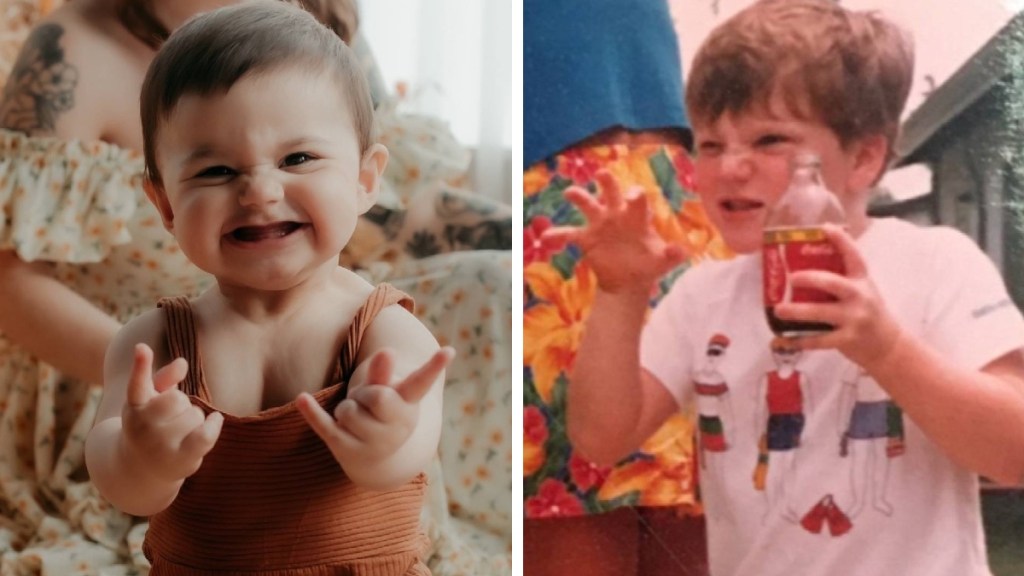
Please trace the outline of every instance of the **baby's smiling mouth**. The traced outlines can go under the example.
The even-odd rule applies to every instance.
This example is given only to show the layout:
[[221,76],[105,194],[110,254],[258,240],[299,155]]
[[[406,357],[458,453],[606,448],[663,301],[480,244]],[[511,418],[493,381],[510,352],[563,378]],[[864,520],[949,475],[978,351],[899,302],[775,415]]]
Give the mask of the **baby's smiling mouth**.
[[303,227],[303,224],[296,222],[277,222],[272,224],[257,226],[242,226],[231,231],[229,235],[234,239],[241,242],[256,242],[284,237]]

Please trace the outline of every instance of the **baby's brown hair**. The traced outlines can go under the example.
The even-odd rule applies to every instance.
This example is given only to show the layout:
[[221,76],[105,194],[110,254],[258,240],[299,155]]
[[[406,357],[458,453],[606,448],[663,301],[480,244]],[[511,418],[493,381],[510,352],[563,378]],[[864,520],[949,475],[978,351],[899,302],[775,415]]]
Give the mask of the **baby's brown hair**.
[[713,122],[726,113],[737,114],[756,106],[766,106],[774,91],[778,90],[792,113],[804,118],[819,120],[829,127],[844,146],[859,138],[872,135],[884,135],[891,151],[898,132],[900,117],[908,96],[912,79],[914,55],[912,41],[905,31],[873,12],[855,12],[844,9],[833,0],[761,0],[732,17],[712,31],[695,56],[687,82],[686,101],[689,115],[696,125]]

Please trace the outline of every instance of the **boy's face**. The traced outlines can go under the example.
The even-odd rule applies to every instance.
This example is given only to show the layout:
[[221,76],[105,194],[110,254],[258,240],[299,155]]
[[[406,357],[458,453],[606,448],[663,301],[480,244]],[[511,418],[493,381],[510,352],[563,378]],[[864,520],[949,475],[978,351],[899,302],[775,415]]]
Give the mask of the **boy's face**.
[[157,134],[156,160],[163,177],[164,190],[149,192],[167,227],[176,237],[183,251],[196,265],[216,276],[222,286],[234,285],[265,290],[280,290],[296,285],[315,271],[336,267],[339,254],[351,236],[359,216],[372,206],[388,152],[377,144],[361,155],[345,93],[330,74],[285,68],[243,77],[226,93],[206,96],[184,95]]
[[769,210],[787,189],[791,174],[791,161],[798,151],[811,151],[820,155],[825,185],[843,202],[851,228],[858,234],[866,220],[866,192],[881,165],[877,166],[870,175],[863,163],[862,145],[856,143],[843,147],[834,132],[820,121],[804,119],[791,111],[776,91],[765,106],[754,106],[738,114],[725,114],[712,123],[694,122],[696,155],[695,164],[696,187],[710,219],[717,227],[731,249],[739,253],[750,253],[760,249],[765,218]]

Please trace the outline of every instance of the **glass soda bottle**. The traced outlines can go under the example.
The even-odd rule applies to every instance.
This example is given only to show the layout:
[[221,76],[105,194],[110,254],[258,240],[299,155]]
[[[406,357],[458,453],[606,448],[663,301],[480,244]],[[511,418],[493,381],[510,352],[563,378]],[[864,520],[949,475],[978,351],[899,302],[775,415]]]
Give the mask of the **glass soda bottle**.
[[800,302],[807,303],[836,301],[832,295],[816,289],[792,287],[789,276],[797,271],[815,269],[845,274],[845,267],[840,252],[826,237],[822,225],[828,223],[845,226],[845,212],[837,197],[824,186],[821,175],[821,160],[815,153],[803,152],[794,157],[790,184],[786,191],[767,215],[763,235],[763,283],[764,303],[769,326],[776,335],[791,337],[830,331],[834,327],[825,323],[784,321],[775,316],[774,309],[777,304],[787,302]]

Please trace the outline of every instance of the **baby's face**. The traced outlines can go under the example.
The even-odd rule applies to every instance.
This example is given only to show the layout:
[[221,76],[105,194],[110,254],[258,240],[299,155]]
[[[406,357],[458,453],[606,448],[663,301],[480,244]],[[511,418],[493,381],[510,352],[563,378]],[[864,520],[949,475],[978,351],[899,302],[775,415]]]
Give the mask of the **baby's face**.
[[286,68],[243,77],[225,93],[183,96],[157,134],[156,158],[164,183],[162,215],[189,259],[227,284],[270,290],[283,290],[307,278],[312,271],[335,267],[340,253],[352,234],[358,217],[374,203],[376,171],[368,170],[359,146],[345,95],[331,74]]
[[843,147],[834,132],[822,122],[803,118],[793,113],[777,92],[765,106],[755,106],[738,114],[726,113],[713,122],[694,122],[696,156],[694,164],[696,187],[711,221],[717,226],[730,248],[739,253],[749,253],[760,249],[765,218],[769,210],[787,189],[790,180],[792,159],[800,151],[813,151],[821,158],[825,185],[843,200],[853,187],[851,176],[856,162],[856,147]]

